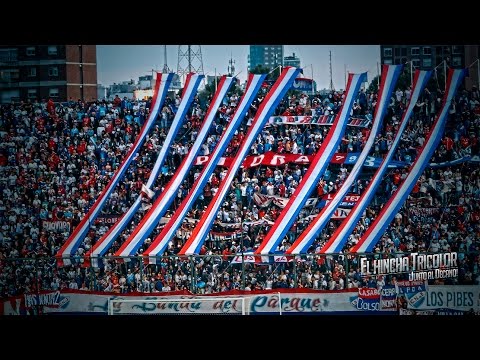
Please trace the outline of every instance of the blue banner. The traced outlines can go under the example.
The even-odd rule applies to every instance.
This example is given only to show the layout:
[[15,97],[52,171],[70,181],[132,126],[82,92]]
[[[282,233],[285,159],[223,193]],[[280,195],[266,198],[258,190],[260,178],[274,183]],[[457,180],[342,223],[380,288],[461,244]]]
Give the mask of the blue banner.
[[368,311],[380,311],[380,291],[375,288],[358,288],[358,296],[351,301],[352,305],[359,310]]
[[[383,158],[377,158],[372,156],[368,156],[365,160],[364,166],[367,167],[371,167],[376,168],[380,167],[381,164],[383,160]],[[355,153],[348,153],[348,154],[345,160],[344,164],[348,165],[352,165],[355,164],[360,155],[359,151]],[[408,163],[401,161],[396,161],[392,160],[388,166],[390,168],[405,167],[409,165]]]
[[293,86],[292,84],[293,89],[303,92],[309,93],[313,93],[313,83],[312,79],[302,78],[296,78],[294,81]]
[[395,310],[396,308],[396,299],[397,295],[396,290],[394,285],[386,285],[382,287],[380,296],[380,310]]
[[412,281],[406,280],[404,281],[398,281],[395,285],[397,294],[400,300],[407,303],[407,308],[419,308],[425,301],[427,294],[427,281]]
[[[354,207],[356,203],[357,202],[346,201],[344,201],[340,203],[338,207],[342,208],[346,208],[350,209]],[[328,200],[321,200],[317,202],[316,208],[320,209],[324,207],[328,204]]]

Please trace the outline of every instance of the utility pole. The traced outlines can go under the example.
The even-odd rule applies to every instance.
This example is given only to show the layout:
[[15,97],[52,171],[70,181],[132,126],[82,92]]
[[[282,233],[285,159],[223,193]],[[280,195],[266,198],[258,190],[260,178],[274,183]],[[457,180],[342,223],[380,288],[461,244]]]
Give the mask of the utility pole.
[[332,66],[331,55],[331,51],[329,51],[329,61],[330,77],[330,90],[332,91],[334,90],[332,74]]
[[190,73],[192,72],[191,59],[191,45],[188,45],[188,72]]
[[216,72],[216,68],[214,68],[214,79],[215,89],[215,93],[217,90],[217,79]]
[[413,86],[413,62],[411,59],[410,64],[410,71],[411,83],[412,88]]
[[178,53],[177,72],[178,76],[182,78],[183,82],[185,79],[185,75],[193,72],[199,74],[204,74],[202,54],[200,45],[187,45],[185,50],[185,45],[178,45]]
[[477,57],[476,63],[477,61],[477,90],[479,90],[480,88],[480,61]]
[[168,69],[167,60],[167,47],[168,46],[164,45],[164,65],[162,71],[162,73],[169,73],[170,71],[169,67]]
[[445,59],[444,62],[444,86],[446,92],[447,80],[447,64]]
[[[472,67],[476,62],[477,66],[477,85],[476,83],[477,89],[480,89],[480,58],[477,58],[468,68]],[[472,81],[473,83],[473,78]]]
[[228,74],[228,76],[233,76],[235,73],[235,60],[233,60],[233,56],[231,53],[231,57],[229,61],[229,65],[227,70]]
[[377,89],[379,89],[380,85],[380,73],[379,66],[379,62],[377,62]]
[[314,81],[313,68],[313,64],[309,65],[311,66],[312,78],[312,94],[310,95],[314,95],[315,94],[314,87]]

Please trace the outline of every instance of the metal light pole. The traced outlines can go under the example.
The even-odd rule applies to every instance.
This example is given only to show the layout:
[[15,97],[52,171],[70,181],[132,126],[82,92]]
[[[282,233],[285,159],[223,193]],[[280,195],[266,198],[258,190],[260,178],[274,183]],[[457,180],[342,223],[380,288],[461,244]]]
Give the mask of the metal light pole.
[[313,65],[312,63],[310,64],[305,66],[305,67],[309,67],[311,68],[311,72],[312,86],[311,95],[314,95],[315,94],[314,89],[314,82],[313,78],[314,74],[313,69]]
[[413,61],[411,60],[404,63],[406,64],[410,64],[410,83],[412,87],[413,85]]
[[447,67],[446,60],[443,61],[444,65],[444,86],[446,92],[447,82]]
[[312,95],[314,95],[314,79],[313,68],[313,64],[310,64],[311,68],[312,78]]
[[411,82],[411,86],[413,86],[413,61],[410,61],[410,72]]
[[478,57],[468,68],[472,67],[476,62],[477,65],[477,89],[480,89],[480,60]]
[[377,62],[377,88],[379,88],[380,82],[380,73],[379,66],[379,62]]
[[475,61],[477,64],[477,89],[480,89],[480,61],[477,57],[477,60]]
[[215,93],[217,90],[217,79],[216,72],[216,68],[214,68],[214,77],[215,89]]

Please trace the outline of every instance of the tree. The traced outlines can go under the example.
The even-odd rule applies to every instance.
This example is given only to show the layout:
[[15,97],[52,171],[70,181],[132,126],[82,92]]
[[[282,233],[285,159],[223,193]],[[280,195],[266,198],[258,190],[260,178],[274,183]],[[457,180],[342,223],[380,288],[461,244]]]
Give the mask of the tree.
[[[404,92],[411,84],[410,66],[405,66],[399,77],[395,86],[396,89],[400,89]],[[382,76],[378,75],[374,77],[370,83],[368,88],[368,92],[373,93],[377,93],[379,89],[378,83],[379,85]]]
[[366,90],[370,93],[377,93],[378,91],[378,84],[380,79],[380,75],[379,77],[378,75],[374,77],[370,83],[368,89]]
[[260,64],[250,70],[250,73],[255,74],[268,74],[270,72],[270,68]]
[[277,67],[272,70],[268,67],[260,64],[253,68],[250,72],[250,73],[255,74],[267,74],[266,80],[271,81],[276,81],[279,77],[281,73],[281,70],[280,66]]
[[396,86],[396,88],[401,90],[404,91],[411,85],[411,76],[410,65],[408,64],[406,65],[405,65],[398,79]]
[[240,81],[241,80],[237,79],[232,86],[230,90],[231,93],[234,93],[240,96],[243,95],[243,91],[241,86]]
[[444,90],[445,86],[445,75],[443,70],[436,70],[438,71],[433,70],[432,75],[427,84],[426,88],[430,91],[435,93],[439,93],[439,92]]
[[[199,94],[199,99],[203,105],[206,101],[211,94],[212,97],[215,93],[215,82],[211,82],[211,83],[205,85],[204,89],[200,90],[198,96]],[[217,77],[217,85],[220,80],[220,77]]]
[[[199,99],[200,99],[203,104],[209,96],[213,97],[216,91],[215,87],[215,83],[214,81],[206,85],[199,93]],[[242,88],[239,84],[238,80],[236,81],[234,81],[234,82],[230,88],[229,93],[228,91],[229,96],[234,93],[240,96],[243,94]],[[217,87],[221,80],[222,76],[217,76]]]

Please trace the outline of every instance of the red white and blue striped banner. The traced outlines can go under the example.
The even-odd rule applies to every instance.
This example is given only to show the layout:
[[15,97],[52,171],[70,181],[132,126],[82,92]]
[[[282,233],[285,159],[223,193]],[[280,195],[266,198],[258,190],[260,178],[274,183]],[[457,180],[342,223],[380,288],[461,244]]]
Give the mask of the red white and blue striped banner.
[[390,224],[396,214],[405,201],[421,175],[428,164],[429,160],[436,149],[442,137],[445,127],[447,115],[454,95],[458,87],[463,80],[467,69],[449,69],[447,84],[447,88],[445,93],[441,110],[421,151],[411,168],[409,173],[404,181],[382,209],[379,214],[361,238],[357,244],[350,249],[351,253],[366,252],[371,252],[373,248]]
[[58,266],[62,266],[66,261],[69,265],[69,256],[74,254],[86,236],[91,226],[101,211],[105,203],[112,192],[125,173],[127,169],[139,150],[151,128],[159,112],[163,106],[164,101],[167,95],[170,84],[173,78],[174,73],[164,74],[158,73],[156,79],[155,90],[149,117],[144,124],[137,138],[125,157],[123,161],[108,184],[76,228],[55,256],[57,259]]
[[265,255],[274,252],[278,244],[284,237],[292,225],[301,209],[305,204],[311,191],[317,184],[327,167],[343,136],[353,103],[357,97],[360,86],[366,81],[366,73],[360,74],[349,74],[348,82],[344,104],[329,132],[303,178],[300,184],[293,194],[288,204],[282,211],[263,241],[254,253]]
[[[356,204],[340,227],[338,227],[327,243],[321,248],[320,253],[333,253],[340,252],[344,246],[348,237],[353,231],[363,213],[375,194],[386,170],[393,157],[400,142],[404,131],[407,125],[418,99],[423,92],[424,88],[431,76],[432,71],[421,71],[417,70],[415,74],[414,83],[410,101],[406,109],[400,122],[398,130],[390,149],[385,158],[376,172],[368,186]],[[301,249],[306,251],[308,249]]]
[[[130,256],[135,254],[138,249],[152,232],[173,201],[176,194],[182,182],[189,172],[192,165],[200,149],[217,114],[217,111],[221,104],[226,94],[233,83],[234,78],[223,76],[203,122],[201,128],[193,145],[188,154],[183,160],[181,164],[163,191],[156,200],[151,208],[144,217],[140,223],[115,254],[115,256]],[[199,75],[194,75],[198,77],[198,83],[194,90],[195,91],[203,77]]]
[[237,108],[231,120],[216,146],[207,163],[188,194],[176,210],[174,214],[170,219],[167,226],[159,233],[150,246],[142,255],[149,256],[149,262],[153,264],[157,262],[155,256],[163,254],[170,240],[174,237],[177,230],[181,225],[187,213],[191,208],[200,194],[201,194],[206,184],[222,155],[233,137],[235,132],[240,125],[251,104],[255,99],[258,92],[267,74],[250,74],[245,92],[241,99]]
[[[188,112],[196,92],[196,87],[191,87],[191,92],[185,93],[173,120],[169,131],[162,145],[151,173],[147,181],[146,189],[150,190],[158,176],[166,158],[169,148],[174,141],[178,131],[182,126],[184,118]],[[89,266],[88,257],[92,257],[92,266],[98,267],[97,257],[103,256],[115,240],[130,222],[132,218],[139,210],[142,202],[142,194],[140,194],[126,213],[105,233],[85,255],[84,266]],[[191,73],[187,76],[185,88],[187,89],[191,79]]]
[[240,167],[244,159],[250,150],[251,146],[257,137],[272,113],[293,83],[300,70],[298,68],[286,67],[270,90],[265,99],[261,102],[260,106],[248,131],[243,144],[238,151],[231,166],[214,197],[208,206],[205,212],[190,238],[181,249],[179,255],[185,255],[198,254],[199,250],[208,234],[219,209],[230,187],[230,185],[237,171]]
[[366,159],[375,141],[375,139],[381,127],[394,88],[404,65],[383,65],[379,95],[371,131],[362,151],[357,160],[350,173],[336,193],[333,199],[322,209],[318,215],[309,225],[286,252],[287,253],[295,254],[306,253],[308,249],[318,234],[322,231],[337,208],[344,198],[353,183],[358,177]]

